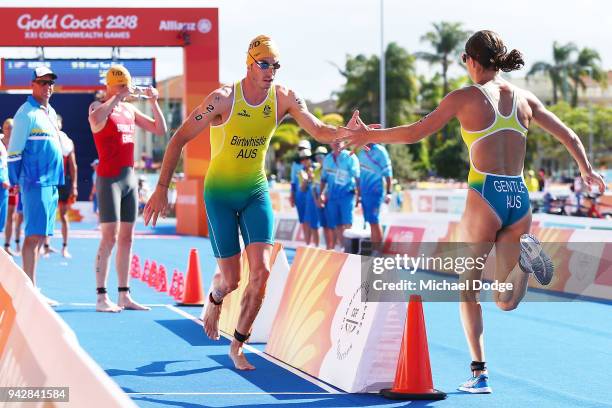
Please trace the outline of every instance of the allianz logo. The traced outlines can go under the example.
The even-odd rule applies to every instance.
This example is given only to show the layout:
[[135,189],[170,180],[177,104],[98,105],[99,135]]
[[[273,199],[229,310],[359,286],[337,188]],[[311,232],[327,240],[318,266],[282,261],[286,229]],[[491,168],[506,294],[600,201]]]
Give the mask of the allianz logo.
[[159,31],[198,31],[201,33],[205,34],[211,31],[212,27],[211,21],[207,19],[201,19],[196,22],[182,22],[175,20],[160,20]]

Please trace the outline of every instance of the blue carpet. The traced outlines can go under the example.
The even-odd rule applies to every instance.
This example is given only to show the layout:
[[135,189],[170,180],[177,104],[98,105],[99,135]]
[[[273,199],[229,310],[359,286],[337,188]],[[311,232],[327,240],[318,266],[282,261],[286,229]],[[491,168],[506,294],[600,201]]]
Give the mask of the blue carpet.
[[[94,257],[99,243],[92,225],[74,224],[74,238],[69,242],[74,259],[66,260],[55,254],[39,263],[38,284],[46,295],[63,303],[57,311],[76,333],[82,346],[123,390],[129,393],[211,393],[215,395],[130,395],[140,407],[271,407],[308,405],[313,407],[400,406],[497,407],[612,407],[612,392],[610,370],[612,366],[612,305],[592,302],[549,302],[525,303],[513,312],[502,312],[491,303],[484,303],[486,352],[494,394],[475,396],[453,391],[468,375],[469,356],[459,318],[458,305],[451,303],[428,303],[424,304],[435,387],[450,393],[446,402],[392,402],[373,395],[354,394],[296,395],[272,394],[279,392],[311,393],[324,391],[307,381],[252,353],[249,357],[258,368],[255,372],[242,373],[231,370],[227,353],[228,340],[210,341],[204,336],[200,326],[163,306],[154,307],[150,312],[95,313],[93,306],[77,306],[73,303],[95,303]],[[165,265],[170,275],[175,267],[184,272],[190,248],[199,250],[204,286],[208,287],[215,265],[209,241],[202,238],[176,236],[172,224],[164,224],[154,231],[139,224],[133,250],[142,260],[153,259]],[[158,293],[139,281],[132,281],[133,297],[140,302],[155,304],[174,304],[167,295]],[[112,267],[108,287],[112,298],[116,298],[116,273]],[[201,308],[180,308],[198,317]],[[59,248],[62,242],[57,236],[51,243]],[[288,251],[289,258],[293,259],[294,251]],[[266,345],[254,345],[261,351]]]

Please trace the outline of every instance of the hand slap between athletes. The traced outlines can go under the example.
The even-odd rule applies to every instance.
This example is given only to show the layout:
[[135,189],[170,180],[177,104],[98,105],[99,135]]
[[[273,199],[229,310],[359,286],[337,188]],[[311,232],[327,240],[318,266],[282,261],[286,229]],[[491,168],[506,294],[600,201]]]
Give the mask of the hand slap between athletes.
[[150,221],[152,221],[152,226],[156,226],[157,220],[159,215],[165,218],[168,205],[167,189],[161,188],[158,186],[153,193],[149,199],[145,207],[143,214],[145,226],[148,226]]
[[381,124],[374,124],[366,125],[359,116],[359,111],[355,110],[351,118],[345,127],[338,127],[338,137],[333,141],[340,144],[340,148],[348,148],[353,150],[353,153],[360,148],[363,148],[369,151],[368,143],[372,143],[370,132],[373,129],[381,129]]

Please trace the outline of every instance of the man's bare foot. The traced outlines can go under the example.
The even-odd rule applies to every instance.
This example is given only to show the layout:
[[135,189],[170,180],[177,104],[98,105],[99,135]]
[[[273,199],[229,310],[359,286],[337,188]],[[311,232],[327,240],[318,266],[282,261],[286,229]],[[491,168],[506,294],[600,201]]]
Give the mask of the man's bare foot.
[[4,248],[5,252],[9,255],[14,257],[15,256],[16,256],[15,252],[13,252],[13,251],[10,247],[5,245]]
[[68,252],[67,247],[63,247],[62,250],[62,255],[63,257],[68,259],[72,258],[72,255]]
[[255,367],[248,362],[244,354],[243,349],[243,343],[238,342],[234,339],[231,344],[230,347],[229,355],[233,362],[237,370],[255,370]]
[[206,334],[209,338],[215,340],[219,340],[220,338],[218,327],[218,323],[220,318],[221,308],[222,305],[216,305],[209,301],[206,305],[205,313],[203,319],[203,327]]
[[120,307],[127,310],[149,311],[151,308],[140,304],[134,301],[128,293],[123,294],[123,292],[119,294],[118,305]]
[[107,295],[102,295],[104,296],[98,296],[98,298],[96,304],[96,311],[101,312],[107,312],[114,313],[121,312],[122,308],[115,304],[116,303],[111,302]]

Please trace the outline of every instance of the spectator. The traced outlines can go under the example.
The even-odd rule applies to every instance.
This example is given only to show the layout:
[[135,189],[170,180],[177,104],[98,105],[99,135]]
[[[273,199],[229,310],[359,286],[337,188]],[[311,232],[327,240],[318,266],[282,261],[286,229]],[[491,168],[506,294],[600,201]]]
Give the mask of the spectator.
[[385,147],[380,144],[369,144],[369,151],[365,149],[361,149],[358,154],[360,166],[360,188],[363,213],[365,221],[369,223],[371,228],[371,240],[373,244],[374,255],[378,255],[382,249],[382,243],[383,233],[379,218],[381,203],[389,204],[391,200],[392,188],[392,172],[391,161]]
[[[18,203],[18,185],[10,185],[8,192],[7,208],[5,226],[5,240],[4,249],[10,256],[18,256],[20,252],[20,243],[19,241],[20,231],[17,231],[15,240],[16,248],[15,252],[10,248],[10,244],[16,219],[18,216],[15,211]],[[2,129],[3,133],[2,144],[8,149],[11,133],[13,128],[13,118],[8,118],[4,121]],[[20,221],[17,228],[20,228],[21,223]],[[8,168],[8,162],[7,164],[7,170]]]
[[573,191],[575,195],[576,199],[577,212],[581,214],[582,212],[581,208],[582,204],[583,186],[583,181],[581,176],[580,173],[576,173],[575,176],[573,183]]
[[146,180],[144,176],[140,176],[138,180],[138,212],[140,216],[143,212],[149,197],[149,189],[147,185]]
[[309,141],[305,140],[301,140],[298,144],[297,149],[297,155],[291,167],[291,193],[290,198],[291,206],[297,208],[299,224],[303,231],[304,226],[305,204],[305,194],[300,190],[299,174],[302,169],[300,154],[301,151],[312,149]]
[[[62,237],[63,239],[62,256],[66,258],[72,258],[68,250],[68,243],[69,225],[68,212],[72,204],[75,202],[78,195],[77,184],[77,168],[74,144],[72,140],[62,131],[63,121],[60,115],[58,115],[58,124],[60,139],[60,143],[62,151],[64,168],[65,182],[58,190],[59,199],[58,203],[60,215]],[[50,250],[49,244],[45,244],[45,249]]]
[[539,182],[535,174],[534,170],[530,169],[528,172],[528,176],[525,179],[525,183],[529,192],[535,192],[539,191]]
[[310,149],[300,150],[299,154],[301,159],[302,170],[299,173],[300,185],[300,189],[304,196],[304,222],[303,226],[304,230],[304,239],[307,246],[310,246],[311,242],[317,247],[319,243],[318,230],[319,225],[318,216],[316,209],[315,199],[313,195],[312,187],[314,179],[314,170],[312,162],[312,155]]
[[[325,214],[325,204],[321,199],[322,190],[321,189],[321,179],[324,160],[328,152],[324,146],[318,146],[315,150],[315,161],[313,170],[312,193],[314,197],[314,203],[316,206],[316,210],[318,223],[324,230],[324,235],[326,242],[333,240],[334,233],[333,229],[329,228]],[[313,234],[316,234],[317,240],[316,244],[318,247],[318,225],[317,228],[313,230]],[[309,210],[307,206],[307,213]]]
[[546,177],[546,173],[544,169],[540,167],[538,174],[539,191],[543,192],[543,191],[547,190],[548,178]]
[[327,244],[327,249],[334,249],[342,251],[343,234],[346,229],[351,228],[353,220],[353,208],[360,202],[359,185],[360,170],[358,158],[344,149],[340,149],[339,143],[334,142],[332,146],[334,151],[326,156],[323,166],[323,171],[321,179],[321,190],[324,191],[321,200],[325,202],[328,227],[333,228],[335,233],[331,240]]

